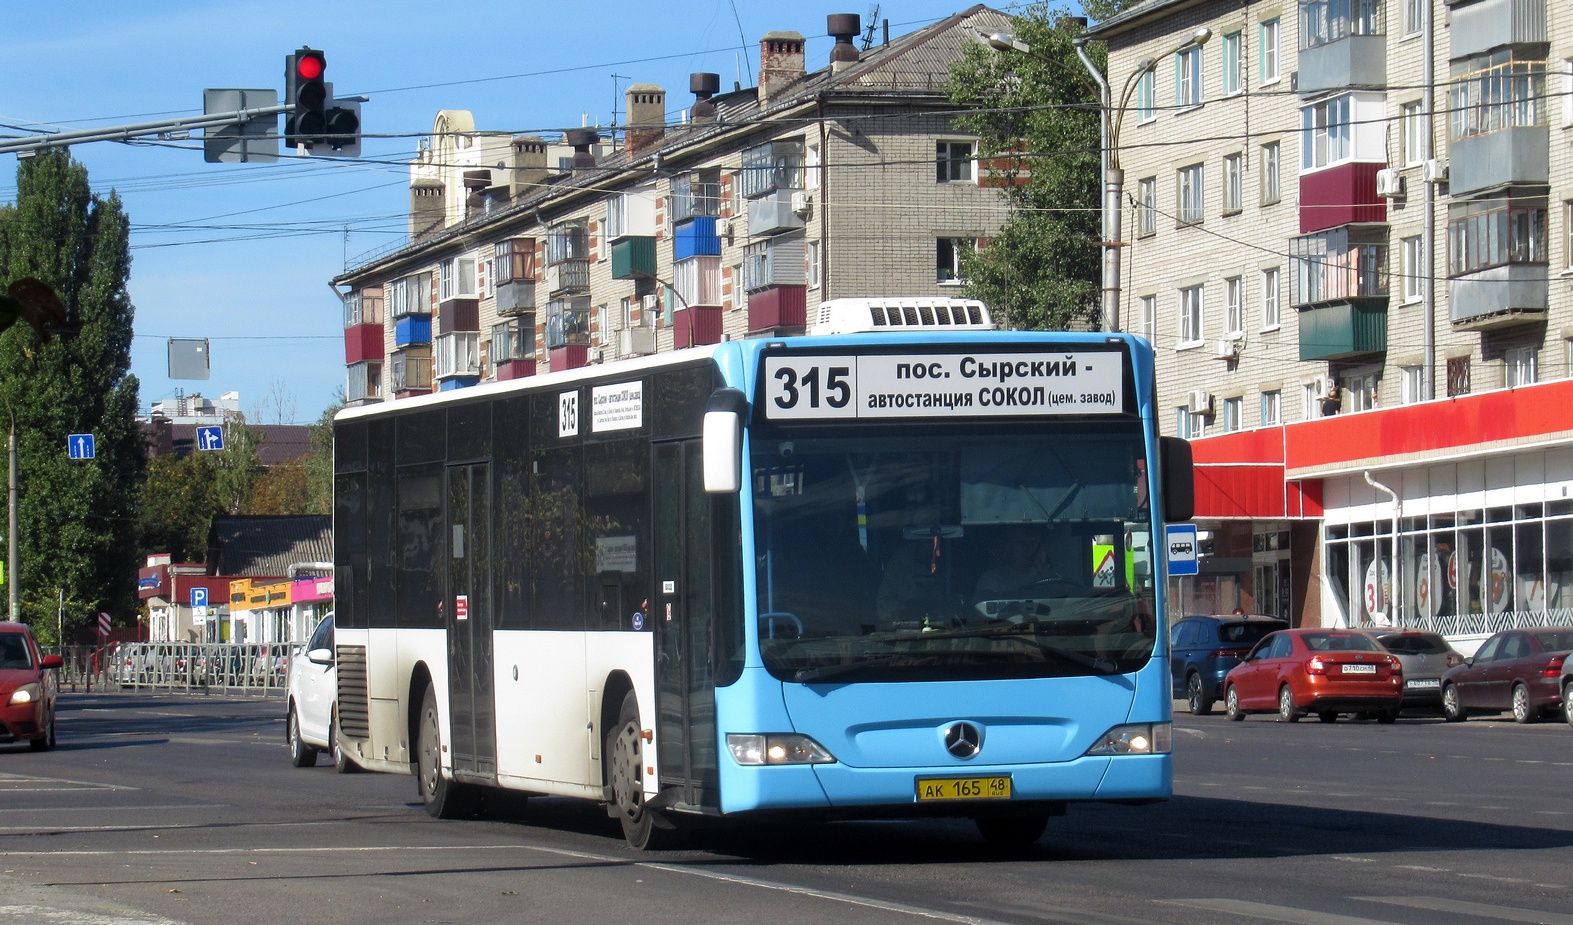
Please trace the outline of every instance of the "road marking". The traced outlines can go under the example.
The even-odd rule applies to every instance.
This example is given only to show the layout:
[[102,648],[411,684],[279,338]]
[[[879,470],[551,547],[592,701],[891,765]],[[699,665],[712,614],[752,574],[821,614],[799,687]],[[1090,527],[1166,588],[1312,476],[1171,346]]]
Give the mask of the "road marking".
[[41,906],[0,905],[0,921],[11,919],[29,923],[49,923],[53,925],[181,925],[174,920],[158,917],[151,917],[141,913],[130,915],[120,913],[109,915]]
[[1503,906],[1421,896],[1399,896],[1387,897],[1371,896],[1367,897],[1351,897],[1364,901],[1453,913],[1459,913],[1510,922],[1535,923],[1542,925],[1573,925],[1573,915],[1512,908]]
[[127,812],[131,811],[205,809],[222,808],[228,804],[172,804],[168,805],[104,806],[85,807],[81,806],[67,807],[53,807],[45,809],[40,807],[24,808],[0,808],[0,814],[11,813],[46,813],[51,816],[72,812]]
[[[93,789],[119,791],[132,791],[140,789],[135,787],[59,778],[53,778],[34,775],[10,774],[0,773],[0,790],[7,792],[27,792],[46,789],[73,790],[80,789]],[[71,785],[51,788],[47,787],[21,787],[22,784],[48,784]]]
[[1397,925],[1389,921],[1371,919],[1230,899],[1188,899],[1184,900],[1159,900],[1158,902],[1210,911],[1257,918],[1294,925]]

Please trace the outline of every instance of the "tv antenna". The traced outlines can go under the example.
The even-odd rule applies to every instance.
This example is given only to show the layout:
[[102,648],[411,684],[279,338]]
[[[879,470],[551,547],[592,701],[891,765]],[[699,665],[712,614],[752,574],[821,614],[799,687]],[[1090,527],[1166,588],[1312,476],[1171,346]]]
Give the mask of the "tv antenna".
[[862,37],[861,50],[867,52],[873,44],[876,26],[879,20],[880,5],[876,3],[872,7],[867,19],[867,23],[866,28]]

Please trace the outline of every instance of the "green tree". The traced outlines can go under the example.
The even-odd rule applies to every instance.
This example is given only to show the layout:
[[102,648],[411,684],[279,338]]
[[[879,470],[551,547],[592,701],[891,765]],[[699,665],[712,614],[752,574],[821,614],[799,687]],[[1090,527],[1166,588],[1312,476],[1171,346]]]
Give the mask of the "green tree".
[[201,562],[205,560],[207,536],[212,517],[222,512],[216,485],[217,463],[212,453],[194,453],[184,459],[171,452],[157,457],[150,462],[142,500],[139,533],[143,554],[169,553],[179,562]]
[[215,489],[222,514],[243,514],[254,484],[266,469],[261,461],[259,448],[264,439],[263,432],[248,425],[243,414],[238,414],[225,425],[224,448],[216,453]]
[[[0,334],[0,394],[8,419],[17,429],[20,480],[18,514],[23,614],[43,637],[53,639],[57,598],[65,600],[67,636],[99,610],[128,615],[136,605],[136,507],[145,465],[141,435],[135,422],[139,384],[129,373],[133,310],[126,285],[129,273],[128,220],[114,191],[105,198],[92,193],[86,169],[60,150],[19,160],[16,201],[0,208],[0,284],[33,277],[57,293],[65,309],[67,333],[44,342],[32,325],[15,324]],[[67,459],[66,436],[81,433],[95,435],[96,459],[81,461]]]
[[[1100,160],[1100,101],[1096,85],[1076,55],[1071,41],[1082,26],[1064,9],[1037,2],[1013,18],[1014,35],[1032,47],[1032,54],[996,51],[984,45],[971,46],[953,69],[948,92],[953,101],[972,110],[957,120],[959,128],[980,137],[980,153],[1020,167],[996,177],[1012,209],[999,234],[984,248],[962,256],[962,269],[971,296],[982,299],[1010,326],[1032,329],[1072,329],[1096,327],[1099,318]],[[1088,48],[1097,67],[1105,67],[1102,47]],[[1123,4],[1104,2],[1098,9],[1115,12]]]
[[327,407],[310,429],[312,452],[304,461],[307,479],[308,510],[304,513],[328,514],[332,513],[333,469],[333,417],[346,406],[341,391],[335,401]]

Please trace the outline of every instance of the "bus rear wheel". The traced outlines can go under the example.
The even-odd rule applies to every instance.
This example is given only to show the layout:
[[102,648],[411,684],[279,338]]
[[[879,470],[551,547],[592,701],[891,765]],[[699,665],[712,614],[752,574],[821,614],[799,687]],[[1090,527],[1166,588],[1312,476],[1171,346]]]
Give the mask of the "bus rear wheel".
[[423,697],[418,732],[416,759],[416,777],[421,797],[429,816],[442,819],[467,818],[473,815],[476,799],[472,788],[443,777],[440,764],[442,750],[441,746],[439,716],[435,692],[431,687],[427,687]]
[[638,850],[657,850],[676,846],[681,840],[681,833],[671,821],[644,804],[644,744],[636,694],[630,690],[623,699],[616,725],[607,731],[603,755],[607,768],[607,783],[610,793],[609,811],[620,823],[625,839],[629,845]]

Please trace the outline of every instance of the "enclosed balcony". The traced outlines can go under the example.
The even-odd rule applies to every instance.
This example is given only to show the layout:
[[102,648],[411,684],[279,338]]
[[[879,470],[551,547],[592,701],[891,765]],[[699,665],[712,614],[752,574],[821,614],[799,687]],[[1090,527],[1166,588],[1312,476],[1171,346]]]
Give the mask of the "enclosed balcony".
[[549,297],[555,297],[564,293],[587,292],[590,286],[589,260],[573,258],[560,261],[548,265],[545,272],[545,283]]
[[428,345],[394,352],[389,359],[391,388],[397,398],[402,398],[429,393],[432,388],[432,364],[431,349]]
[[384,355],[384,307],[382,287],[363,287],[346,294],[343,299],[345,314],[345,345],[346,363],[353,364],[382,359]]
[[498,242],[495,246],[495,285],[496,311],[503,316],[533,311],[535,307],[536,259],[536,249],[533,239],[521,238]]
[[1299,188],[1299,224],[1302,235],[1353,223],[1377,223],[1386,221],[1387,201],[1377,194],[1376,176],[1387,162],[1385,98],[1382,94],[1360,92],[1329,97],[1301,106],[1301,150]]
[[1349,360],[1384,353],[1387,349],[1387,314],[1389,291],[1385,226],[1352,226],[1291,239],[1291,304],[1298,312],[1300,361]]
[[1548,311],[1547,202],[1545,195],[1503,195],[1450,204],[1448,232],[1449,260],[1449,315],[1454,328],[1462,330],[1483,331],[1545,320]]
[[705,169],[696,173],[675,175],[670,181],[671,205],[671,220],[675,226],[697,217],[716,217],[720,215],[721,195],[720,169]]
[[428,272],[403,277],[389,284],[386,291],[386,304],[389,316],[395,319],[416,315],[429,316],[432,310],[433,281],[432,274]]
[[1511,49],[1500,50],[1454,62],[1449,90],[1450,194],[1457,196],[1514,185],[1543,185],[1549,182],[1550,139],[1546,108],[1546,61],[1514,59]]
[[1548,40],[1546,0],[1446,0],[1451,21],[1447,30],[1450,45],[1448,58],[1456,60],[1512,45],[1545,44]]
[[545,330],[545,342],[548,349],[570,346],[587,346],[589,342],[589,325],[590,303],[588,296],[580,296],[567,299],[555,299],[548,303]]
[[806,223],[801,201],[796,198],[805,195],[801,190],[783,188],[749,200],[747,208],[749,236],[773,235],[805,227]]
[[398,319],[395,323],[395,348],[402,348],[414,345],[425,345],[431,343],[432,335],[432,320],[430,316],[420,315],[413,315]]
[[611,275],[612,279],[631,279],[650,278],[655,276],[657,264],[656,253],[656,239],[652,237],[624,237],[612,243],[610,251]]
[[532,314],[528,319],[512,319],[492,326],[489,353],[490,359],[496,370],[496,378],[501,381],[522,378],[535,374],[535,328]]
[[1304,95],[1336,89],[1359,87],[1383,87],[1386,83],[1385,61],[1386,57],[1385,12],[1382,0],[1303,0],[1300,4],[1300,46],[1298,56],[1297,91]]
[[345,400],[347,405],[353,406],[380,401],[382,397],[382,387],[381,376],[383,364],[380,360],[350,364],[347,369]]
[[721,243],[717,227],[717,219],[709,216],[698,216],[675,226],[673,234],[673,260],[679,261],[698,256],[719,256],[721,252]]
[[439,336],[433,342],[433,375],[438,381],[457,378],[478,378],[480,371],[479,344],[480,336],[478,332],[466,332]]

